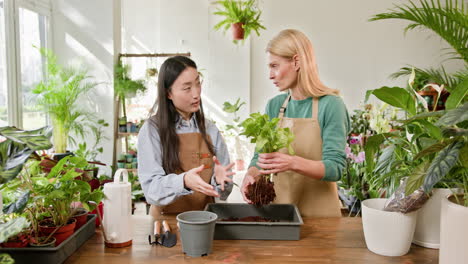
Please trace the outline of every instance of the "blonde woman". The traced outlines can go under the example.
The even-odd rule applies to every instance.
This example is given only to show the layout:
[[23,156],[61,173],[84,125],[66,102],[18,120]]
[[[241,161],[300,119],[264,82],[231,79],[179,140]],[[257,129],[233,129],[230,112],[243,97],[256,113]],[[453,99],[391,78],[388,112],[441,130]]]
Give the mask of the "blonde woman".
[[271,118],[280,117],[279,127],[290,127],[295,135],[293,146],[296,155],[289,155],[286,150],[273,153],[255,153],[242,184],[241,190],[245,200],[251,203],[246,196],[247,186],[253,183],[258,175],[263,174],[278,173],[273,179],[275,187],[276,197],[274,203],[291,203],[297,205],[303,216],[326,217],[341,216],[336,184],[341,177],[346,161],[345,148],[346,138],[350,129],[348,112],[337,90],[328,87],[323,84],[319,77],[312,45],[309,39],[302,32],[291,29],[282,31],[268,43],[267,49],[270,72],[269,77],[282,94],[270,99],[266,107],[266,112]]

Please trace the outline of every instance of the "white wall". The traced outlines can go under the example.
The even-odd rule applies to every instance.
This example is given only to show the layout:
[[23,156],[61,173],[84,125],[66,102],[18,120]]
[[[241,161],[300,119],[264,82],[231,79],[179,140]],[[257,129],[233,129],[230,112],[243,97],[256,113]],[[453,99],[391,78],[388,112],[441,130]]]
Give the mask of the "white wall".
[[60,63],[66,64],[79,58],[82,63],[88,67],[90,75],[93,76],[95,81],[100,83],[95,92],[91,97],[92,103],[92,111],[98,113],[98,117],[106,120],[110,125],[105,134],[110,139],[103,142],[104,150],[102,161],[110,165],[112,160],[113,112],[113,92],[112,79],[114,56],[114,5],[118,5],[119,1],[105,0],[97,1],[87,0],[75,1],[53,0],[53,19],[52,23],[53,33],[53,47],[56,53]]
[[[440,64],[442,51],[447,45],[430,32],[411,31],[404,36],[403,29],[407,22],[396,20],[372,22],[367,21],[372,15],[392,7],[394,3],[407,1],[391,0],[380,1],[370,0],[344,1],[332,0],[272,0],[260,1],[263,12],[262,21],[267,28],[258,38],[255,34],[242,45],[233,45],[229,32],[225,35],[212,29],[220,18],[213,15],[213,0],[122,0],[122,52],[137,53],[190,52],[205,76],[205,82],[203,87],[204,103],[207,115],[221,123],[229,119],[221,110],[222,102],[240,97],[248,103],[241,114],[243,118],[250,112],[263,111],[266,101],[278,92],[268,79],[265,49],[268,40],[281,30],[287,28],[294,28],[304,31],[313,42],[321,77],[325,84],[340,90],[349,109],[357,108],[367,90],[386,85],[403,85],[405,80],[392,81],[387,76],[409,63],[419,67],[436,67]],[[114,8],[119,8],[118,2],[110,0],[93,1],[89,0],[77,1],[54,0],[54,45],[60,59],[64,61],[81,55],[91,67],[92,73],[101,84],[96,98],[97,110],[112,125],[112,90],[111,79],[114,54],[119,39],[113,31],[118,25],[114,25]],[[105,149],[104,161],[110,164],[112,145],[110,140]],[[462,67],[461,63],[448,63],[448,71]],[[139,67],[147,67],[143,61]]]
[[[430,32],[411,31],[404,35],[403,30],[408,23],[400,20],[391,20],[370,22],[366,21],[375,14],[384,12],[398,2],[406,3],[408,1],[388,0],[383,1],[367,0],[350,1],[330,0],[311,1],[307,0],[270,0],[261,1],[263,8],[263,20],[267,30],[263,32],[260,38],[254,38],[252,42],[251,87],[252,111],[263,111],[267,101],[272,95],[277,94],[277,89],[269,80],[266,65],[266,55],[264,51],[269,40],[282,29],[293,28],[303,31],[311,40],[314,46],[320,75],[323,82],[330,87],[339,89],[349,110],[357,108],[364,97],[366,90],[378,88],[382,86],[403,85],[405,79],[391,80],[387,77],[408,63],[420,67],[437,67],[442,59],[440,55],[445,52],[440,50],[448,46]],[[461,63],[453,65],[449,65],[448,69],[461,68]]]

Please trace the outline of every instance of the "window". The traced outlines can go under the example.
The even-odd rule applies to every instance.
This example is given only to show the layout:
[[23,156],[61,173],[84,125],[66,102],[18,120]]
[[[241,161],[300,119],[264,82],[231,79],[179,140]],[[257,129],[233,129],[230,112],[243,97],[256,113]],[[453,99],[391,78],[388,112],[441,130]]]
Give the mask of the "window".
[[7,83],[6,60],[6,47],[5,30],[5,26],[3,21],[5,21],[4,0],[0,0],[0,126],[4,126],[8,125],[8,102]]
[[40,54],[39,49],[48,47],[50,35],[49,30],[50,6],[49,0],[0,0],[0,126],[7,125],[11,125],[26,129],[35,129],[43,126],[47,124],[46,114],[36,107],[34,97],[31,91],[45,76],[45,62]]
[[21,79],[22,109],[22,127],[27,130],[39,128],[46,125],[46,114],[36,107],[35,104],[34,95],[30,92],[45,76],[44,70],[45,62],[39,51],[39,48],[46,48],[46,17],[30,10],[23,8],[18,8],[20,51]]

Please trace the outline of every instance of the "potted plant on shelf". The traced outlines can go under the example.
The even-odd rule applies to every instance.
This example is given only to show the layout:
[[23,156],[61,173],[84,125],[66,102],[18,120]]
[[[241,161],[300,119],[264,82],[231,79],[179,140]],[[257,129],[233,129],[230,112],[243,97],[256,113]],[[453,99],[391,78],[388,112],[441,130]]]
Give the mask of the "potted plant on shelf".
[[247,39],[252,31],[255,31],[259,37],[259,29],[267,29],[261,24],[260,17],[262,12],[258,9],[256,0],[239,1],[235,0],[222,0],[214,2],[218,8],[213,14],[221,16],[225,18],[214,26],[215,31],[222,29],[225,33],[230,27],[233,34],[233,42],[237,44],[237,41]]
[[51,118],[53,130],[54,159],[59,159],[72,153],[67,153],[67,146],[69,141],[73,142],[73,138],[68,136],[71,131],[82,137],[84,136],[84,123],[89,120],[93,120],[92,115],[79,108],[81,104],[79,99],[86,94],[97,85],[97,83],[89,81],[90,77],[85,69],[80,69],[74,66],[64,67],[57,63],[57,58],[51,50],[44,49],[40,49],[40,52],[47,61],[47,76],[46,80],[40,82],[32,91],[37,97],[37,103]]
[[234,147],[235,159],[236,169],[240,171],[245,169],[243,151],[242,146],[243,141],[240,136],[241,130],[239,127],[240,121],[239,123],[240,118],[238,115],[239,109],[246,103],[240,101],[239,97],[236,102],[232,104],[228,101],[224,102],[223,109],[226,113],[233,114],[232,124],[227,124],[226,127],[225,135],[232,136],[234,139]]
[[143,80],[131,80],[129,72],[129,66],[124,64],[120,61],[115,65],[114,74],[114,95],[120,102],[122,107],[122,111],[123,117],[118,120],[119,124],[126,124],[126,115],[127,117],[126,108],[126,104],[125,99],[133,97],[139,92],[143,93],[147,89],[145,85]]

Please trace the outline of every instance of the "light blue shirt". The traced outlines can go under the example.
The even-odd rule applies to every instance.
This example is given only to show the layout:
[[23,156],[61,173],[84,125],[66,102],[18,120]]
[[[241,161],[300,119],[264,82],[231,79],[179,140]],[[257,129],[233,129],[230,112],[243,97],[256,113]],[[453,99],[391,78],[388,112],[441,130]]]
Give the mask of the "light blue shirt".
[[[170,204],[182,196],[194,193],[184,187],[184,178],[185,172],[179,174],[173,173],[167,174],[162,166],[162,151],[160,139],[156,123],[153,116],[147,120],[141,128],[138,137],[138,176],[147,202],[159,206],[164,206]],[[215,155],[223,166],[227,166],[230,162],[228,150],[223,138],[218,129],[210,120],[206,120],[206,132],[210,137],[213,144]],[[187,121],[179,117],[175,124],[177,134],[200,132],[194,114],[191,119]],[[232,190],[233,183],[225,183],[225,190],[221,191],[220,185],[216,184],[214,172],[211,179],[211,185],[215,186],[216,191],[220,194],[220,200],[226,200]]]

